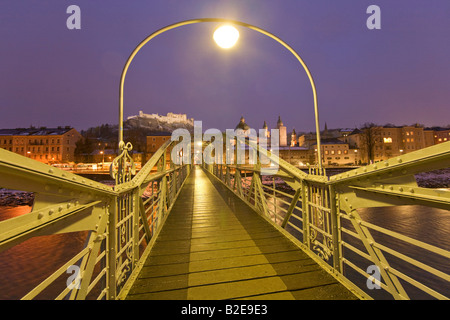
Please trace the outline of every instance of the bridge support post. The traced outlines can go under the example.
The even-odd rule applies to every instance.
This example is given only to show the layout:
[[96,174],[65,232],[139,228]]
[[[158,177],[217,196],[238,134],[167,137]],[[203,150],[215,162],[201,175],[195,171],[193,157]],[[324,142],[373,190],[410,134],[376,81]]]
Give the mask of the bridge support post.
[[107,268],[108,275],[107,284],[107,300],[115,300],[117,295],[116,288],[117,288],[116,283],[116,241],[117,235],[116,228],[116,224],[118,208],[118,200],[116,199],[113,204],[109,206],[108,212],[108,216],[107,251],[106,250],[108,263]]
[[303,230],[303,244],[308,248],[310,248],[310,244],[309,217],[308,192],[308,185],[306,181],[302,179],[301,184],[301,192],[302,204]]
[[[262,211],[265,216],[270,218],[269,210],[267,206],[266,198],[265,197],[261,179],[260,174],[256,172],[253,173],[253,179],[251,180],[255,180],[254,187],[255,185],[255,208],[259,197],[260,204],[262,208]],[[276,214],[274,217],[276,224]]]
[[236,166],[235,170],[235,174],[234,183],[236,189],[235,190],[240,197],[244,196],[243,195],[242,189],[241,172]]
[[226,177],[225,184],[229,187],[231,187],[231,185],[230,170],[228,166],[226,166]]
[[337,206],[337,200],[335,191],[333,186],[331,184],[329,187],[329,199],[330,207],[331,229],[332,233],[333,255],[333,267],[338,273],[342,273],[342,249],[340,231],[340,220],[338,216],[339,214],[339,209]]
[[[165,214],[166,210],[167,194],[167,177],[165,174],[161,179],[159,189],[160,187],[160,197],[158,211],[158,219],[162,219]],[[161,158],[161,162],[159,166],[158,167],[158,171],[164,171],[166,166],[166,153],[164,153],[164,154]]]
[[[133,195],[132,199],[133,203],[132,227],[133,233],[133,254],[132,269],[133,271],[135,267],[139,260],[139,232],[140,206],[141,198],[139,194],[139,189],[137,188],[133,191],[132,195]],[[142,224],[145,224],[144,220]]]

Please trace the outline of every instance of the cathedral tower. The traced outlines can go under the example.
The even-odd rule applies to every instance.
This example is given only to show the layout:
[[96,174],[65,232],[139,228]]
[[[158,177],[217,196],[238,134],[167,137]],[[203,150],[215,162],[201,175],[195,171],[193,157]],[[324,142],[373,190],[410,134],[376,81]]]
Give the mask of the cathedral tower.
[[286,127],[284,126],[280,116],[279,116],[277,124],[277,128],[279,131],[279,136],[280,140],[279,145],[280,147],[287,146],[287,134]]

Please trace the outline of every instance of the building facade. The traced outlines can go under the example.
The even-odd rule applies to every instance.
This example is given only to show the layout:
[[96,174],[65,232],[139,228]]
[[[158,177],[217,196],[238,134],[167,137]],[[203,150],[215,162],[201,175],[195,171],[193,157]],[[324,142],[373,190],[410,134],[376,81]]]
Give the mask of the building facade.
[[366,163],[382,161],[404,154],[428,147],[434,144],[433,135],[433,131],[426,129],[418,125],[413,126],[374,126],[370,128],[358,129],[342,139],[344,141],[357,148],[360,149],[362,163]]
[[440,129],[433,131],[433,140],[434,144],[437,144],[445,142],[450,141],[450,129]]
[[350,148],[348,143],[342,141],[338,139],[325,139],[321,141],[321,152],[323,160],[322,164],[334,166],[339,165],[355,165],[359,163],[359,158],[360,156],[357,148]]
[[279,131],[279,145],[280,147],[284,147],[288,145],[287,142],[287,128],[284,126],[280,116],[279,117],[277,123],[277,128]]
[[0,147],[7,150],[47,164],[74,162],[74,155],[77,141],[83,138],[76,129],[69,127],[64,127],[50,128],[42,127],[38,129],[34,128],[0,129]]
[[148,161],[159,148],[167,141],[171,140],[172,133],[168,132],[157,132],[146,137],[146,148],[145,161]]

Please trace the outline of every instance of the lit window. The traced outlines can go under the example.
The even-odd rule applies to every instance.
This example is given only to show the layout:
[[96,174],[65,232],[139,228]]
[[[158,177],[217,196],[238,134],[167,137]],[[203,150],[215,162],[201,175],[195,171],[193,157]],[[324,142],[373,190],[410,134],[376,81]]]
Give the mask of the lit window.
[[386,137],[388,138],[384,138],[384,143],[392,143],[392,138],[390,137]]

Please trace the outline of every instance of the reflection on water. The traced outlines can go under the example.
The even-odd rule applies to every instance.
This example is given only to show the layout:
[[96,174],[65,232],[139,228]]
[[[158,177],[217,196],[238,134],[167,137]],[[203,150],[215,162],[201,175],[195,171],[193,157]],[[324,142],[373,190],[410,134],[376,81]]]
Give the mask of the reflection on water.
[[[85,240],[87,236],[87,232],[70,233],[44,236],[32,238],[9,249],[0,253],[0,299],[20,299],[29,291],[64,264],[83,248]],[[31,206],[21,206],[17,207],[0,207],[0,221],[26,214],[31,210]],[[63,275],[59,286],[52,287],[42,293],[38,298],[43,299],[54,299],[59,292],[64,288],[65,280]],[[71,275],[67,273],[67,278]]]
[[[42,236],[30,239],[12,248],[0,253],[0,299],[19,299],[35,286],[66,262],[82,249],[87,236],[87,232]],[[418,206],[400,206],[396,207],[374,208],[359,209],[358,212],[363,220],[373,224],[440,248],[450,251],[450,211]],[[445,273],[450,275],[450,266],[448,258],[432,254],[418,246],[414,246],[405,242],[396,240],[391,237],[374,231],[370,232],[376,241]],[[407,274],[413,274],[416,279],[438,289],[441,293],[450,296],[450,284],[418,269],[400,262],[396,257],[384,254],[392,266]],[[31,207],[27,206],[17,207],[0,207],[0,221],[16,217],[30,212]],[[273,197],[268,197],[268,208],[274,211],[276,206],[288,207],[288,205],[279,200],[274,201]],[[40,298],[53,299],[62,288],[47,291]],[[430,296],[417,293],[409,297],[415,299],[426,299]],[[372,263],[365,261],[361,263],[363,271]],[[278,210],[281,217],[276,218],[279,225],[284,215],[284,211]],[[365,282],[365,278],[361,284],[362,288]],[[344,241],[352,242],[351,238]],[[381,294],[380,298],[387,298]],[[61,284],[65,284],[64,278]]]
[[450,214],[448,210],[443,210],[429,207],[417,206],[398,206],[396,207],[374,208],[366,208],[357,210],[363,220],[383,227],[387,229],[401,233],[412,238],[426,242],[432,245],[437,246],[446,250],[450,250]]
[[[357,209],[362,220],[383,228],[439,248],[450,251],[450,211],[422,206],[397,206],[393,207],[384,207]],[[450,264],[447,258],[424,249],[421,245],[414,245],[397,239],[380,232],[370,229],[370,233],[376,242],[427,265],[446,274],[450,274]],[[383,252],[391,267],[398,270],[444,295],[450,298],[450,283],[404,261],[388,253]],[[290,205],[271,196],[266,196],[267,203],[272,219],[280,225],[285,212],[278,207],[277,213],[282,217],[274,217],[273,212],[279,205],[286,210]],[[344,248],[344,257],[359,266],[363,271],[374,263],[360,257],[351,250]],[[345,267],[345,275],[362,288],[366,288],[366,279],[349,267]],[[402,284],[407,290],[411,299],[428,299],[433,298],[401,280]],[[364,252],[366,251],[361,241],[343,233],[343,241],[355,247]],[[390,295],[381,290],[372,290],[367,292],[376,299],[390,299]],[[285,229],[301,240],[303,235],[288,225]],[[347,220],[342,220],[343,228],[356,232]],[[293,223],[302,230],[301,222],[294,219]],[[285,197],[286,202],[291,200]],[[298,209],[296,212],[301,215]]]
[[32,207],[31,206],[27,206],[7,207],[1,207],[0,205],[0,221],[1,221],[16,217],[30,212]]
[[[446,250],[450,250],[450,211],[421,206],[398,206],[396,207],[372,208],[366,208],[358,210],[362,220],[401,234],[430,245]],[[450,264],[448,258],[442,256],[431,252],[423,248],[421,244],[415,245],[402,241],[397,240],[390,236],[371,230],[371,234],[375,241],[400,253],[416,260],[446,274],[450,274]],[[404,262],[388,253],[383,253],[388,260],[390,266],[424,284],[430,288],[450,298],[450,283],[425,271],[420,268]],[[430,299],[432,297],[412,287],[408,284],[402,282],[403,285],[410,290],[410,298],[421,299]]]

